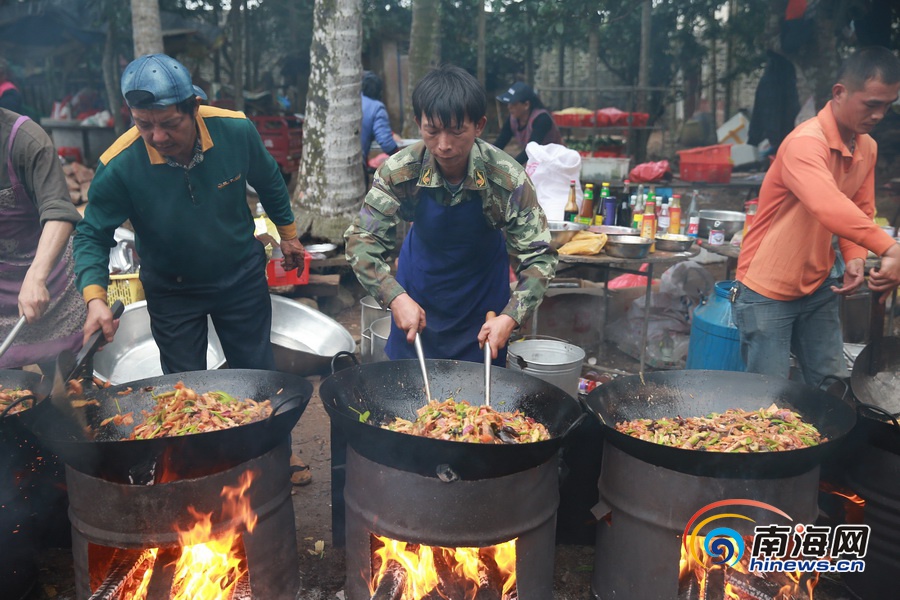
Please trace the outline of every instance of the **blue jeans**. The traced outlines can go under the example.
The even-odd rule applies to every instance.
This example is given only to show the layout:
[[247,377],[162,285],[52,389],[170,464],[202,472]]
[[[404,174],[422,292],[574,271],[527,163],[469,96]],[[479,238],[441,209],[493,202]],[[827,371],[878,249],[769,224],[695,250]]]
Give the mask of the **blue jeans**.
[[733,319],[740,332],[741,352],[749,372],[790,377],[790,353],[793,352],[798,362],[805,382],[812,386],[819,386],[825,376],[846,377],[847,369],[843,353],[843,341],[840,323],[838,295],[831,291],[830,286],[839,283],[833,279],[827,279],[817,290],[808,296],[792,301],[781,301],[768,298],[737,282],[738,293],[733,305]]

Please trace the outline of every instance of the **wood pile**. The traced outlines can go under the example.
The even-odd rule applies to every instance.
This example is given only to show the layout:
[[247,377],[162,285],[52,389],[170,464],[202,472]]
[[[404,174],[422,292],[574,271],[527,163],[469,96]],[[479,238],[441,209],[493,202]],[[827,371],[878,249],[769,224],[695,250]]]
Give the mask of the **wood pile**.
[[87,167],[77,162],[72,162],[62,166],[65,174],[69,192],[72,203],[77,206],[87,202],[90,183],[94,175],[94,170]]

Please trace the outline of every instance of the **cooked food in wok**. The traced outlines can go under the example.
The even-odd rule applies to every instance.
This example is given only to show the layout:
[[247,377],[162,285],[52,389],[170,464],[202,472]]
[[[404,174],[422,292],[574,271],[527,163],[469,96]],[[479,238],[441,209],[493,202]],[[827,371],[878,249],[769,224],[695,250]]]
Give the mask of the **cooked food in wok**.
[[[144,440],[214,431],[251,423],[267,418],[272,412],[270,401],[266,400],[259,402],[249,399],[239,400],[222,391],[212,391],[201,394],[179,382],[175,385],[173,390],[164,392],[154,396],[157,404],[151,411],[142,410],[144,420],[135,427],[127,440]],[[129,425],[133,418],[133,413],[126,413],[104,420],[101,425],[111,422]]]
[[814,446],[826,440],[813,425],[803,422],[798,413],[773,405],[754,411],[730,409],[721,414],[713,412],[706,417],[646,419],[640,419],[616,423],[616,430],[642,440],[673,447],[699,451],[745,453],[794,450]]
[[[8,406],[20,398],[27,396],[33,396],[33,391],[26,389],[0,389],[0,413],[6,410]],[[33,405],[34,399],[28,399],[11,408],[8,414],[15,414],[30,409]]]
[[418,410],[416,421],[411,421],[398,417],[382,427],[394,431],[430,438],[484,444],[518,444],[549,440],[551,436],[544,425],[518,411],[510,412],[500,412],[486,406],[473,406],[465,401],[457,401],[450,398],[442,402],[433,400]]

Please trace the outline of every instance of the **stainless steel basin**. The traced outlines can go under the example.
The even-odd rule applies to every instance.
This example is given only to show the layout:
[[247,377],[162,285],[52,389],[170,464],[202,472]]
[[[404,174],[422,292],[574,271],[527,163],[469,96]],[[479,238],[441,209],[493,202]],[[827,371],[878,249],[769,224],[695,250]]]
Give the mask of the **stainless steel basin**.
[[[141,379],[162,375],[159,350],[151,334],[150,321],[145,300],[127,305],[119,322],[119,327],[113,342],[106,345],[93,359],[94,376],[103,381],[108,381],[112,384],[120,384]],[[207,358],[207,369],[219,369],[225,362],[225,356],[211,320],[208,319],[209,326]]]
[[332,356],[342,351],[355,352],[356,344],[351,334],[338,322],[317,310],[291,299],[271,294],[272,308],[272,321],[271,338],[277,370],[303,376],[328,373]]

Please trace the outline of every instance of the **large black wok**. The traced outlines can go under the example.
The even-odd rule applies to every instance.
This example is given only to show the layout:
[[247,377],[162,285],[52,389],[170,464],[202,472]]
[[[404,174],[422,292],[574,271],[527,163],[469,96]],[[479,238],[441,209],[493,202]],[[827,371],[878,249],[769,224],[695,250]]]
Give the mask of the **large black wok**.
[[[800,474],[818,465],[827,454],[833,451],[856,423],[856,411],[850,403],[815,388],[778,377],[739,372],[691,370],[652,373],[621,378],[597,388],[585,398],[589,409],[599,420],[607,440],[630,455],[655,465],[690,474],[715,477],[772,478]],[[748,453],[724,453],[674,448],[641,440],[615,430],[615,423],[641,418],[694,417],[723,412],[729,408],[754,410],[774,404],[798,412],[804,421],[815,426],[828,441],[809,448],[780,452]]]
[[[545,425],[552,437],[549,441],[521,444],[480,444],[431,439],[382,429],[380,425],[399,417],[414,420],[418,409],[426,404],[422,375],[417,360],[396,360],[350,367],[328,377],[321,384],[319,394],[333,424],[343,430],[349,445],[361,455],[381,464],[431,477],[447,477],[474,480],[502,476],[532,468],[550,459],[561,446],[566,435],[585,415],[578,402],[560,388],[524,373],[497,367],[491,368],[491,407],[499,411],[519,411]],[[431,393],[434,399],[443,400],[451,397],[477,405],[484,404],[484,364],[461,361],[426,359]],[[361,414],[369,413],[366,421],[362,423]]]
[[[50,402],[43,402],[23,414],[24,423],[40,440],[70,466],[85,473],[124,483],[146,482],[148,477],[186,478],[199,476],[234,466],[269,451],[286,438],[306,407],[312,394],[312,385],[304,378],[286,373],[258,370],[227,369],[223,370],[187,372],[149,378],[86,393],[85,398],[96,398],[101,406],[85,406],[88,427],[97,434],[89,441],[72,428],[72,422],[59,414]],[[178,381],[199,392],[223,391],[238,399],[271,400],[274,413],[266,420],[212,432],[145,440],[124,440],[143,419],[142,410],[150,411],[157,404],[152,395],[171,390]],[[111,423],[100,428],[102,420],[117,414],[134,412],[134,424],[118,426]],[[129,387],[132,391],[121,396]]]

